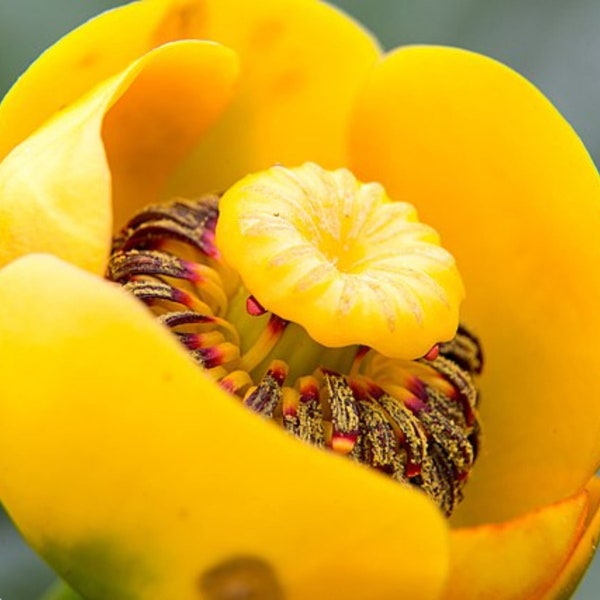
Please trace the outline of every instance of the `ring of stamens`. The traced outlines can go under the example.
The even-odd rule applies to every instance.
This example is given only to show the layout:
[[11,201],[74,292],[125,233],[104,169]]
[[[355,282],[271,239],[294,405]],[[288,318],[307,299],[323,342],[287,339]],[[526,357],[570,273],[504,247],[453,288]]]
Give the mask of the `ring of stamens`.
[[[106,278],[115,281],[147,305],[160,322],[171,331],[205,372],[249,409],[274,422],[301,441],[345,455],[400,482],[422,488],[448,516],[462,498],[462,491],[478,452],[480,431],[477,414],[478,394],[473,380],[482,370],[482,353],[477,339],[462,325],[453,340],[438,345],[425,357],[413,361],[389,358],[361,345],[349,349],[353,356],[345,370],[322,364],[291,376],[292,356],[277,352],[289,322],[267,311],[241,287],[238,277],[220,258],[214,234],[218,216],[218,196],[213,195],[194,200],[177,199],[169,203],[147,208],[134,217],[115,240]],[[263,330],[250,345],[244,343],[245,329],[230,316],[232,301],[244,293],[247,319],[264,319]]]

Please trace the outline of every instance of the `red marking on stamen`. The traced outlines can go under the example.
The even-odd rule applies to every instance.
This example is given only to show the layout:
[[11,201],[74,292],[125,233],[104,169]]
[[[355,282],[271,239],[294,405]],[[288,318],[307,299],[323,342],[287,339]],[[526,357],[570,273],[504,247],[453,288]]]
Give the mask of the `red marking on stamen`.
[[363,345],[358,348],[356,352],[355,359],[356,360],[360,360],[366,356],[370,349],[368,346]]
[[376,400],[382,397],[386,393],[381,387],[377,385],[371,380],[366,380],[366,390],[369,396]]
[[200,360],[203,366],[208,369],[228,363],[239,358],[239,348],[230,342],[226,342],[210,347],[204,347],[193,351],[196,358]]
[[463,482],[467,480],[470,474],[470,469],[471,465],[469,465],[465,470],[460,472],[456,473],[457,478],[459,482]]
[[415,414],[417,414],[420,412],[428,412],[430,409],[422,400],[415,396],[410,396],[404,400],[404,404],[409,410]]
[[319,389],[317,385],[312,381],[301,381],[299,387],[300,397],[300,401],[304,403],[314,402],[319,400]]
[[202,249],[207,255],[216,260],[221,259],[221,254],[216,245],[215,240],[215,234],[214,230],[206,229],[202,234],[201,240],[202,242]]
[[417,476],[421,473],[421,465],[413,462],[412,461],[408,461],[405,468],[405,475],[410,478],[413,478]]
[[225,391],[231,394],[234,394],[236,390],[236,385],[234,381],[233,380],[225,378],[218,382],[219,386]]
[[200,271],[200,266],[196,263],[189,261],[182,261],[183,266],[185,270],[184,275],[185,279],[195,284],[202,283],[206,281],[206,279]]
[[254,316],[260,316],[266,313],[267,311],[258,301],[252,294],[246,299],[246,309],[249,315]]
[[204,336],[202,334],[192,333],[182,333],[178,335],[179,341],[185,345],[188,349],[193,350],[197,350],[203,346],[203,340]]
[[292,417],[297,417],[298,400],[298,396],[294,393],[295,394],[284,394],[282,406],[282,412],[283,416]]
[[425,383],[420,379],[415,376],[410,376],[404,387],[421,400],[426,401],[428,397]]
[[274,360],[271,364],[267,371],[267,372],[275,381],[279,386],[283,386],[283,384],[288,374],[289,369],[286,363],[280,360]]
[[224,357],[225,353],[218,347],[212,347],[210,348],[202,348],[197,351],[201,357],[205,368],[209,369],[221,365],[224,361]]
[[359,381],[354,378],[349,378],[348,383],[356,399],[360,401],[363,401],[367,400],[369,395],[365,386]]
[[274,314],[272,314],[270,318],[267,326],[272,335],[279,335],[284,331],[287,326],[289,322],[281,318]]
[[424,358],[429,361],[434,361],[439,355],[439,345],[435,344],[425,355]]
[[180,289],[174,288],[172,293],[172,297],[174,301],[179,303],[189,308],[193,307],[195,302],[195,298],[190,294]]

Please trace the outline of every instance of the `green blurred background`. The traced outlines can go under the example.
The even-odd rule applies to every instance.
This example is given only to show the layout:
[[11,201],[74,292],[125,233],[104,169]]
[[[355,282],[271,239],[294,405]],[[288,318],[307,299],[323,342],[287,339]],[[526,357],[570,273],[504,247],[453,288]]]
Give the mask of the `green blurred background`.
[[[600,0],[339,0],[333,2],[358,19],[375,33],[386,48],[413,43],[432,43],[454,45],[478,51],[503,61],[529,78],[551,99],[580,134],[598,165],[600,155]],[[59,37],[94,14],[123,3],[109,0],[0,0],[0,97],[4,94],[17,77],[38,54]],[[35,600],[52,580],[52,573],[29,552],[5,517],[0,516],[0,600]],[[595,600],[600,597],[600,558],[591,568],[575,596],[576,600]]]

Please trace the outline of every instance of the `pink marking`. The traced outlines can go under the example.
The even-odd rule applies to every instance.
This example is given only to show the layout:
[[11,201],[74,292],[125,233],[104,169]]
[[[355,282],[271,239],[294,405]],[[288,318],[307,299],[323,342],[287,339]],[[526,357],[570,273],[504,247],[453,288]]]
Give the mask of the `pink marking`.
[[185,269],[184,275],[185,279],[195,284],[202,283],[206,281],[205,277],[199,272],[199,265],[193,262],[189,261],[182,261]]
[[194,299],[191,295],[184,291],[174,287],[172,295],[173,301],[180,303],[190,308],[194,305]]
[[404,404],[411,412],[416,413],[423,412],[421,411],[428,412],[430,408],[420,399],[415,396],[405,399]]
[[235,390],[235,385],[233,381],[234,380],[230,380],[224,379],[219,382],[219,386],[224,390],[232,394],[234,394]]
[[262,306],[254,296],[250,295],[246,301],[246,309],[249,315],[254,316],[260,316],[266,313],[266,309]]
[[306,403],[318,401],[319,397],[319,391],[317,386],[311,383],[312,384],[307,384],[301,385],[300,390],[300,402]]
[[215,240],[215,232],[208,229],[203,232],[201,240],[202,242],[202,250],[210,257],[216,260],[220,259],[221,255],[216,245]]
[[372,396],[376,400],[382,397],[385,393],[383,389],[372,381],[368,380],[366,383],[368,395]]
[[212,368],[221,365],[223,362],[224,355],[220,348],[216,347],[200,348],[199,353],[203,360],[205,368]]
[[424,358],[429,361],[434,361],[439,355],[439,345],[435,344],[425,355]]
[[283,386],[288,373],[287,367],[283,362],[278,362],[266,371],[276,382],[279,386]]
[[406,389],[410,391],[414,395],[422,400],[427,400],[427,392],[425,383],[421,380],[415,376],[411,376],[406,385]]
[[287,326],[289,322],[272,313],[268,323],[268,328],[273,335],[277,335],[283,332]]

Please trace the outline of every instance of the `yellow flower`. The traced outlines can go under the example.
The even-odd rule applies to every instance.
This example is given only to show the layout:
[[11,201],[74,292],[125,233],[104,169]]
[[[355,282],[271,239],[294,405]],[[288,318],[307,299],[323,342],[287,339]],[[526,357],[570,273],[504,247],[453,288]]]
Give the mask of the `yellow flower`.
[[[321,2],[306,0],[145,0],[105,14],[74,31],[41,56],[11,90],[0,107],[0,302],[0,498],[31,545],[85,598],[232,598],[258,584],[265,598],[554,598],[570,594],[591,557],[600,526],[600,484],[593,477],[600,460],[600,416],[592,383],[596,370],[595,335],[600,329],[600,243],[600,179],[585,149],[567,123],[537,90],[509,69],[485,57],[457,49],[410,46],[382,56],[374,41],[352,21]],[[348,166],[360,180],[382,182],[391,198],[411,202],[456,258],[468,293],[462,318],[477,331],[485,349],[486,367],[480,382],[483,447],[459,507],[449,521],[426,495],[345,459],[300,443],[250,412],[203,374],[176,339],[132,296],[104,279],[113,234],[144,206],[178,195],[188,198],[229,187],[242,177],[280,163],[294,167],[309,160],[329,170]]]

